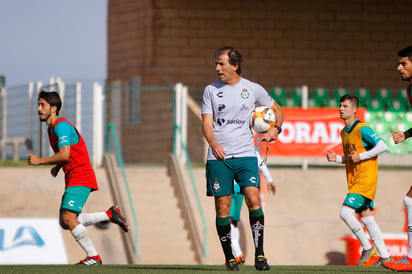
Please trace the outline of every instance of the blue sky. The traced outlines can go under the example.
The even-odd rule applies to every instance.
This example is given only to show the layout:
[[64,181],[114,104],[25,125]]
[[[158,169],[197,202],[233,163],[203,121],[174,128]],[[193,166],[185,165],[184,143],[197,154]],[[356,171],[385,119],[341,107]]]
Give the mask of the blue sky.
[[104,80],[106,76],[107,36],[107,0],[0,0],[0,75],[6,76],[6,86],[14,86],[27,83],[31,81],[39,81],[48,82],[50,77],[60,77],[67,83],[82,80]]

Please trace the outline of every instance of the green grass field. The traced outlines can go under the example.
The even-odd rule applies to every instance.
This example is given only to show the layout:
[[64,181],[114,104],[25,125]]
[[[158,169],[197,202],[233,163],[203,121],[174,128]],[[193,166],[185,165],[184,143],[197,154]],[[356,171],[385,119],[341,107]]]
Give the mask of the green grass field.
[[[65,265],[4,265],[0,267],[0,273],[39,273],[43,274],[52,273],[66,274],[97,273],[120,273],[135,273],[137,272],[150,274],[155,273],[167,273],[171,274],[186,273],[201,273],[205,274],[212,273],[226,273],[225,266],[207,265],[113,265],[91,266]],[[299,273],[322,274],[334,273],[338,274],[363,273],[396,273],[383,267],[365,267],[343,266],[271,266],[270,271],[266,271],[263,273]],[[240,266],[240,273],[261,273],[252,266]]]

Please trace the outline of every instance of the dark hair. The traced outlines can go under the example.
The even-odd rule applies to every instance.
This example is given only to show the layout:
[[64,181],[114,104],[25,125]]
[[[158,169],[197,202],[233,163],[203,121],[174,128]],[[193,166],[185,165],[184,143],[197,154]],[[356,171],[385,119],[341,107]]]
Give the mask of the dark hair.
[[41,98],[48,102],[50,105],[51,106],[57,106],[56,115],[58,115],[62,105],[61,99],[58,93],[54,91],[53,92],[49,92],[42,90],[41,90],[38,96],[38,100]]
[[227,46],[225,47],[223,47],[217,50],[215,54],[215,58],[217,58],[222,55],[222,54],[227,53],[229,59],[229,63],[233,66],[238,65],[238,67],[236,71],[240,76],[241,72],[241,68],[242,60],[243,60],[242,56],[236,48]]
[[357,96],[350,94],[345,94],[347,95],[343,95],[340,99],[340,102],[343,102],[347,100],[352,101],[350,102],[358,108],[359,106],[359,100]]
[[407,47],[398,51],[398,56],[401,57],[408,57],[412,62],[412,45],[411,45]]

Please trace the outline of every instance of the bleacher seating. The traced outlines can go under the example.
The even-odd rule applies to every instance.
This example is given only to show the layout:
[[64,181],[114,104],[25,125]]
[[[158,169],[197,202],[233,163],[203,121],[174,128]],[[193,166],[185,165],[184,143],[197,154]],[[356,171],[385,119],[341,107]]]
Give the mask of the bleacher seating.
[[[402,155],[408,153],[412,153],[412,140],[405,141],[400,144],[394,144],[390,130],[396,129],[405,131],[412,126],[412,109],[409,105],[406,89],[402,89],[396,92],[386,89],[370,90],[365,88],[353,89],[349,90],[344,88],[337,88],[332,92],[325,88],[318,87],[312,90],[309,95],[308,107],[339,107],[339,103],[340,99],[343,95],[351,93],[356,95],[359,99],[360,107],[366,108],[365,121],[385,142],[388,146],[388,153],[395,155]],[[269,93],[282,107],[298,107],[302,106],[302,89],[299,87],[290,90],[280,87],[273,87]]]
[[406,110],[409,110],[410,108],[409,102],[406,89],[402,89],[400,90],[399,90],[395,97],[398,102],[399,102],[400,106],[400,108],[402,108]]
[[330,101],[330,107],[339,107],[340,98],[345,95],[349,93],[347,89],[343,88],[340,88],[336,89],[333,95],[333,97]]
[[368,108],[368,110],[373,111],[383,111],[385,110],[383,106],[379,100],[373,99],[372,100]]
[[357,93],[355,93],[359,100],[359,103],[360,107],[364,107],[368,108],[372,102],[372,97],[371,93],[368,89],[362,88],[359,89],[355,92]]
[[[412,139],[395,145],[392,139],[392,135],[389,131],[395,129],[404,131],[412,126],[412,109],[409,105],[406,89],[402,89],[394,93],[388,89],[370,90],[365,88],[353,89],[350,91],[344,88],[338,88],[332,92],[322,87],[313,89],[308,99],[308,103],[309,107],[339,107],[339,102],[341,97],[346,94],[355,93],[359,99],[360,107],[366,107],[365,121],[385,142],[388,146],[388,153],[395,155],[403,155],[408,153],[412,153]],[[283,107],[302,107],[302,89],[299,87],[288,90],[282,87],[273,87],[270,91],[270,95]]]
[[290,105],[292,107],[298,107],[302,106],[302,92],[301,88],[294,88],[291,95],[291,103],[287,105]]
[[311,98],[313,101],[313,106],[316,107],[329,107],[330,100],[328,91],[326,89],[322,88],[316,88],[313,92]]
[[388,110],[391,105],[392,105],[393,99],[392,95],[388,89],[386,89],[382,88],[377,91],[375,98],[380,104],[383,108],[384,110]]
[[280,87],[275,87],[271,89],[270,94],[273,99],[281,106],[287,106],[287,98],[288,100],[286,93],[284,89]]

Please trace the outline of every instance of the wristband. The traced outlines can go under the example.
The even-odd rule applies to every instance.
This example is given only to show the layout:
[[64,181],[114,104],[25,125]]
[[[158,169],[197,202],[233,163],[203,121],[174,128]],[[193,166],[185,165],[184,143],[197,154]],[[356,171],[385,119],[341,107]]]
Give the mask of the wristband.
[[281,134],[282,132],[282,128],[280,126],[276,125],[274,127],[278,130],[278,134]]

